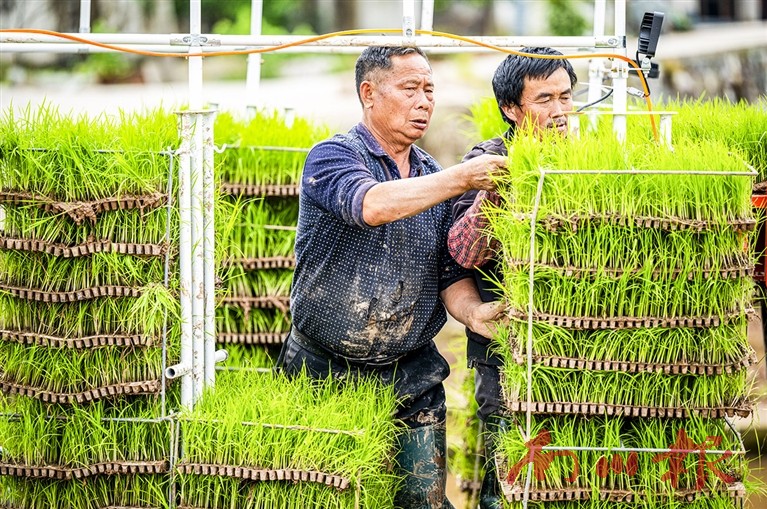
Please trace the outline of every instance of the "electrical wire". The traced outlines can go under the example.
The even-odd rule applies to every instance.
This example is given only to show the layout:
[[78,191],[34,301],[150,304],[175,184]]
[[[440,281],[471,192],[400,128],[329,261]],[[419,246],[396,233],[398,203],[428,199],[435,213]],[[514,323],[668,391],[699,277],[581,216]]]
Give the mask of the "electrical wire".
[[[127,48],[116,45],[97,42],[80,36],[43,29],[0,29],[0,33],[21,33],[46,35],[115,51],[153,57],[185,58],[194,57],[206,57],[244,55],[267,53],[342,36],[370,34],[402,34],[402,29],[361,29],[338,31],[309,37],[292,42],[265,48],[254,48],[250,49],[188,53],[159,52]],[[428,35],[455,40],[504,53],[540,59],[553,60],[596,58],[617,59],[625,62],[636,69],[644,90],[644,97],[648,112],[652,113],[653,109],[648,84],[640,66],[635,60],[623,55],[608,53],[586,53],[567,55],[544,55],[532,54],[498,46],[471,38],[445,32],[426,30],[416,30],[416,35]],[[656,142],[660,140],[654,116],[649,114],[654,138]]]
[[575,112],[580,112],[587,108],[595,105],[605,100],[611,96],[614,90],[614,89],[611,88],[606,94],[592,102],[584,105],[575,110],[577,111]]

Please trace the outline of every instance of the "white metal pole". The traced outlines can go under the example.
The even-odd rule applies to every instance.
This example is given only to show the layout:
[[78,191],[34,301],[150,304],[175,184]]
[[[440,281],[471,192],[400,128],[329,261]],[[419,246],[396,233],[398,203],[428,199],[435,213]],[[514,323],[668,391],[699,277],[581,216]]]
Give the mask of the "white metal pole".
[[205,295],[204,252],[203,177],[203,118],[200,111],[193,111],[189,113],[193,120],[193,128],[190,155],[191,198],[192,284],[191,288],[192,310],[193,353],[192,374],[194,381],[194,395],[193,404],[197,402],[204,388],[205,354]]
[[194,382],[191,371],[193,360],[192,305],[191,295],[192,275],[191,203],[190,153],[192,122],[189,112],[180,112],[181,136],[181,146],[179,152],[179,174],[178,178],[179,192],[179,212],[180,216],[179,253],[181,334],[180,362],[175,370],[168,373],[169,378],[173,378],[174,372],[181,373],[181,406],[189,409],[193,407],[194,392]]
[[[627,119],[626,115],[627,107],[627,93],[628,65],[625,61],[616,59],[613,75],[613,129],[616,136],[621,141],[625,140],[626,135]],[[616,49],[616,53],[627,56],[626,41],[626,0],[615,0],[615,22],[614,31],[622,46]]]
[[[261,54],[249,54],[247,61],[246,88],[246,95],[249,109],[255,106],[259,102],[257,101],[260,84]],[[251,20],[250,31],[251,35],[261,35],[262,29],[263,0],[251,0]]]
[[[594,58],[589,61],[588,73],[589,71],[589,85],[588,90],[587,103],[591,103],[599,99],[602,94],[602,69],[603,63],[602,59]],[[593,27],[593,36],[604,36],[605,28],[606,0],[595,0],[594,8]],[[591,129],[596,129],[598,118],[596,114],[590,114],[588,118],[588,124]]]
[[205,386],[213,387],[215,383],[216,345],[215,314],[215,283],[216,269],[214,255],[215,249],[214,216],[214,127],[215,111],[207,111],[202,114],[203,128],[203,159],[202,163],[203,191],[203,224],[204,246],[203,253],[204,279],[204,364]]
[[[189,114],[192,127],[190,143],[190,163],[191,201],[190,205],[191,241],[191,283],[190,290],[192,317],[192,370],[193,386],[192,407],[201,395],[204,388],[204,259],[203,214],[203,129],[200,111],[203,105],[202,92],[202,57],[189,57]],[[201,27],[201,0],[190,0],[190,39],[189,53],[197,53],[201,45],[200,35]]]
[[415,41],[415,0],[403,0],[403,19],[402,24],[403,36],[405,44],[412,45]]
[[421,29],[427,31],[433,31],[434,4],[434,0],[422,0],[421,19]]
[[91,0],[80,0],[80,20],[79,33],[90,33],[91,29]]

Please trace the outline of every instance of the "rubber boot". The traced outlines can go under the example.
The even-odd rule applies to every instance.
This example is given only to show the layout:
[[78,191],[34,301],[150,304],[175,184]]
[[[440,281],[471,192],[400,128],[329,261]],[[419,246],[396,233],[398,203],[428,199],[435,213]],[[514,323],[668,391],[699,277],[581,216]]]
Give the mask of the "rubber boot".
[[480,490],[479,501],[479,509],[501,509],[503,506],[503,497],[496,471],[495,456],[497,448],[499,434],[504,432],[508,429],[509,423],[505,418],[496,415],[492,415],[487,418],[484,438],[485,452],[485,472]]
[[396,457],[397,467],[397,474],[404,478],[401,486],[395,497],[394,504],[397,509],[454,509],[451,503],[447,500],[445,492],[446,486],[446,432],[445,423],[404,430],[398,437],[398,449]]

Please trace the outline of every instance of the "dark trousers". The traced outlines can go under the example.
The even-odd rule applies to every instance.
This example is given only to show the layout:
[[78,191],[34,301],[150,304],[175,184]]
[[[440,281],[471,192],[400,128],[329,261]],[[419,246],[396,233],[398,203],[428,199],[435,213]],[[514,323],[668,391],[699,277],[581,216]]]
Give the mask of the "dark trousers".
[[309,375],[315,378],[326,378],[331,374],[336,378],[345,378],[349,376],[360,375],[377,377],[383,384],[392,384],[400,403],[395,418],[400,419],[404,425],[413,428],[444,423],[446,419],[446,405],[444,388],[442,383],[450,373],[449,365],[438,351],[433,341],[390,364],[382,365],[356,364],[352,361],[343,359],[324,352],[317,348],[309,348],[299,343],[291,332],[283,345],[277,364],[287,374],[298,374],[304,367]]

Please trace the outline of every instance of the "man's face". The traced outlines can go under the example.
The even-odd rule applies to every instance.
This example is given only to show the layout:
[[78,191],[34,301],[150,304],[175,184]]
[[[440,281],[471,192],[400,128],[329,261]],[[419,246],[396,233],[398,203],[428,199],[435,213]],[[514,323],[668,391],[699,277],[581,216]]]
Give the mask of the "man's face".
[[572,88],[569,75],[565,69],[559,68],[546,79],[533,79],[525,78],[523,90],[519,105],[504,106],[503,111],[510,120],[514,121],[517,126],[523,129],[533,126],[534,133],[544,129],[556,128],[563,135],[567,135],[568,125],[568,118],[565,114],[573,109]]
[[392,68],[388,70],[380,70],[361,86],[361,94],[366,116],[371,130],[390,143],[398,145],[409,145],[422,138],[428,129],[434,106],[432,72],[426,60],[420,55],[414,53],[406,55],[392,57]]

